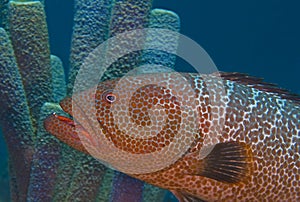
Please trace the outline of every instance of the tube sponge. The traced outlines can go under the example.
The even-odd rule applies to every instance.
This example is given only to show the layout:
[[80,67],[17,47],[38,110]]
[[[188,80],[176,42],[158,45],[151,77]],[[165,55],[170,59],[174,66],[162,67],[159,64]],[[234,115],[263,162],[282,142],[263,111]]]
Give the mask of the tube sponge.
[[103,0],[99,1],[83,0],[75,0],[75,11],[73,31],[71,48],[70,63],[71,67],[69,75],[68,94],[72,94],[73,85],[76,75],[84,60],[94,49],[108,38],[110,20],[111,12],[111,8],[113,4],[113,0]]
[[3,133],[8,149],[10,161],[11,188],[12,192],[12,200],[25,201],[26,199],[27,191],[29,183],[29,179],[32,156],[34,151],[33,146],[33,129],[28,105],[27,105],[25,93],[23,87],[21,76],[18,69],[12,46],[5,29],[0,28],[0,79],[1,77],[0,88],[1,99],[0,106],[0,111]]
[[103,177],[107,168],[91,157],[77,151],[73,149],[66,145],[62,146],[62,156],[60,160],[59,169],[57,175],[56,181],[56,185],[54,191],[53,201],[94,201],[97,195],[99,188],[102,183]]
[[54,102],[58,102],[63,99],[66,95],[66,86],[64,68],[62,62],[57,56],[53,55],[51,55],[51,61],[52,79],[52,88],[53,86],[52,94]]
[[134,202],[134,201],[138,202],[142,201],[143,194],[143,190],[144,182],[141,181],[137,179],[131,177],[120,172],[115,172],[115,176],[114,176],[112,192],[110,200],[113,201],[130,201]]
[[[116,0],[112,12],[112,17],[110,27],[110,32],[109,36],[112,37],[124,32],[133,30],[146,28],[149,20],[149,16],[152,4],[152,0],[142,0],[138,1],[126,0]],[[138,52],[133,52],[120,58],[107,69],[105,73],[101,79],[102,81],[111,79],[123,76],[134,68],[138,66],[141,55],[141,51],[136,51]],[[142,40],[136,40],[136,44],[128,44],[127,45],[128,41],[124,39],[120,44],[115,44],[107,48],[106,54],[108,58],[116,53],[121,53],[121,50],[128,46],[133,47],[142,47],[145,41],[141,36]],[[135,35],[131,37],[136,37]]]
[[99,188],[98,195],[97,193],[96,201],[100,202],[103,201],[108,201],[110,198],[113,184],[113,180],[115,172],[115,171],[111,169],[107,169],[103,177],[102,183],[101,184]]
[[7,5],[9,1],[10,0],[0,0],[0,27],[2,27],[6,29],[7,29],[8,24],[7,23],[7,13],[8,13],[7,9]]
[[45,131],[43,124],[44,119],[50,114],[54,111],[58,113],[63,111],[59,105],[50,103],[45,103],[42,108],[40,114],[39,125],[36,138],[35,151],[33,157],[29,188],[27,200],[30,201],[51,201],[53,197],[53,190],[55,186],[56,182],[56,176],[59,164],[60,150],[62,143],[53,136]]
[[[68,94],[72,94],[73,85],[77,72],[85,58],[91,51],[108,38],[108,29],[110,18],[112,0],[99,0],[95,1],[85,0],[75,0],[75,11],[73,31],[71,53],[70,60],[71,66],[69,74],[69,82],[67,90]],[[54,190],[53,200],[56,201],[66,201],[64,200],[73,201],[73,200],[94,201],[97,194],[107,167],[102,165],[96,160],[91,157],[74,150],[64,144],[61,150],[62,152],[56,182],[57,185]]]
[[51,70],[49,45],[48,40],[48,32],[45,17],[44,7],[42,3],[38,1],[23,2],[11,1],[9,4],[9,26],[10,34],[16,57],[23,83],[34,126],[36,131],[38,117],[40,109],[45,102],[52,101]]
[[[28,194],[28,201],[51,201],[53,197],[53,191],[56,184],[56,177],[59,165],[59,160],[61,157],[61,149],[63,144],[60,141],[50,134],[46,132],[43,126],[44,119],[50,114],[54,112],[59,113],[65,114],[59,105],[50,103],[45,103],[41,109],[38,125],[38,129],[36,138],[35,143],[35,152],[33,156],[32,168],[31,173],[30,184]],[[66,87],[64,71],[63,66],[61,60],[57,56],[51,55],[52,82],[53,90],[53,99],[57,102],[66,96]]]
[[116,0],[114,6],[112,13],[112,18],[110,26],[110,35],[111,37],[119,33],[132,30],[137,29],[145,28],[145,26],[147,23],[147,18],[149,14],[152,4],[152,0],[142,0],[138,1],[128,0]]
[[[157,44],[159,47],[163,45],[163,48],[171,52],[176,53],[177,48],[178,44],[178,37],[173,33],[179,33],[180,29],[180,19],[178,15],[174,12],[162,9],[153,9],[150,14],[149,21],[149,28],[158,29],[153,36],[153,32],[149,33],[146,37],[146,41],[144,46],[144,50],[142,56],[140,60],[140,65],[145,65],[145,68],[139,69],[139,73],[149,73],[170,71],[166,67],[174,69],[176,60],[176,55],[171,54],[160,50],[154,50],[150,48]],[[169,30],[174,32],[167,32],[163,30]],[[161,29],[161,32],[158,30]]]

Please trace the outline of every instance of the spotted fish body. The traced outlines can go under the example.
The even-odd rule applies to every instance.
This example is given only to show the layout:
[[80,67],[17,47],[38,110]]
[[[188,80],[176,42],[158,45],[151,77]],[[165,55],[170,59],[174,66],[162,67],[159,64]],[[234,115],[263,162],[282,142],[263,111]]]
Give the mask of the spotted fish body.
[[[237,73],[226,73],[206,75],[194,74],[183,74],[179,76],[174,73],[161,73],[132,76],[100,83],[94,89],[81,92],[71,98],[66,98],[60,102],[62,109],[75,118],[75,122],[71,119],[54,114],[45,120],[45,128],[58,138],[78,150],[88,153],[101,160],[108,165],[139,179],[160,187],[171,190],[180,201],[299,201],[300,185],[300,161],[299,157],[300,129],[300,102],[299,98],[275,87],[264,83],[260,80]],[[78,106],[77,116],[74,116],[74,105]]]

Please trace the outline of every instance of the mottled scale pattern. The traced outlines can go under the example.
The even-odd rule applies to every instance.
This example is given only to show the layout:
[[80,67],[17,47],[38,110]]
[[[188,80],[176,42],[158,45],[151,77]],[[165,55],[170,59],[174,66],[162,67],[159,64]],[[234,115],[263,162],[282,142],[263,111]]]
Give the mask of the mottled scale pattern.
[[[216,141],[221,142],[235,141],[244,142],[250,145],[253,157],[253,170],[249,180],[243,183],[233,184],[228,184],[222,183],[200,176],[194,176],[188,175],[189,166],[186,162],[187,159],[183,158],[170,168],[153,174],[138,176],[142,179],[171,190],[186,190],[186,192],[203,198],[207,200],[246,201],[297,201],[300,192],[299,175],[300,162],[299,158],[300,128],[300,104],[292,101],[284,99],[274,93],[261,91],[233,81],[224,81],[226,96],[222,98],[224,101],[226,108],[220,107],[211,104],[219,94],[209,93],[209,100],[205,101],[205,96],[199,94],[198,98],[200,102],[199,104],[205,106],[199,108],[204,118],[206,112],[212,112],[213,108],[222,117],[225,112],[225,122],[222,128],[223,133],[217,134],[218,138],[211,138],[212,142]],[[200,92],[207,92],[200,86],[204,86],[199,76],[194,76],[195,85]],[[215,127],[220,127],[217,121],[222,122],[222,120],[209,120],[211,125]],[[215,135],[209,133],[207,137],[204,141],[209,143],[210,137]],[[218,82],[206,82],[206,85],[213,85]],[[219,130],[212,127],[212,131]],[[169,176],[178,176],[172,178]]]
[[[104,129],[106,137],[112,140],[116,147],[129,152],[139,154],[155,152],[161,148],[169,145],[172,140],[173,142],[174,134],[178,133],[181,121],[181,115],[180,104],[172,94],[168,90],[163,87],[152,85],[148,85],[140,88],[135,92],[129,102],[128,112],[129,114],[128,118],[123,114],[127,112],[121,107],[117,109],[118,113],[117,116],[121,117],[119,126],[115,124],[115,120],[111,118],[114,115],[110,111],[110,102],[106,105],[103,104],[100,97],[100,104],[98,101],[95,105],[100,107],[97,110],[97,115],[100,124]],[[153,121],[159,123],[164,120],[162,110],[150,112],[149,109],[154,108],[155,105],[161,109],[165,109],[164,111],[168,116],[162,128],[157,124],[152,124]],[[136,135],[136,137],[132,137],[119,128],[126,128]],[[114,91],[107,91],[103,96],[110,96],[108,95]],[[156,118],[154,121],[151,117]],[[130,117],[131,121],[127,119]],[[149,116],[151,112],[152,116]],[[145,130],[141,130],[142,127]],[[137,126],[135,129],[134,125]]]
[[[224,76],[216,74],[207,75],[193,74],[160,73],[131,76],[101,83],[95,88],[88,91],[81,92],[73,96],[73,105],[70,97],[60,103],[65,111],[74,116],[76,122],[80,123],[78,136],[83,140],[87,139],[84,149],[75,145],[76,139],[71,137],[65,141],[53,128],[63,125],[68,128],[72,128],[72,120],[63,121],[54,116],[50,117],[46,127],[53,134],[75,148],[99,158],[105,163],[135,177],[157,186],[182,194],[209,201],[297,201],[299,197],[299,172],[300,162],[299,158],[300,110],[299,100],[284,98],[274,88],[272,92],[261,84],[257,85],[250,82],[250,78],[230,79],[228,75]],[[217,180],[201,175],[201,171],[206,165],[206,159],[214,145],[228,142],[236,142],[245,145],[247,156],[247,169],[239,181],[230,183]],[[155,168],[152,163],[162,165]],[[74,108],[79,115],[75,117]],[[168,158],[175,158],[170,162]],[[180,154],[179,150],[185,151]]]

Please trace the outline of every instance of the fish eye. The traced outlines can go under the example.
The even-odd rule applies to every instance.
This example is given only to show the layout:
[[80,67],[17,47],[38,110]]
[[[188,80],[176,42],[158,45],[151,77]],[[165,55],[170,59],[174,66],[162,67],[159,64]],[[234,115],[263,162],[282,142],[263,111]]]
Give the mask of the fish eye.
[[112,103],[116,101],[116,95],[114,94],[110,91],[109,92],[105,92],[103,95],[103,97],[107,102]]

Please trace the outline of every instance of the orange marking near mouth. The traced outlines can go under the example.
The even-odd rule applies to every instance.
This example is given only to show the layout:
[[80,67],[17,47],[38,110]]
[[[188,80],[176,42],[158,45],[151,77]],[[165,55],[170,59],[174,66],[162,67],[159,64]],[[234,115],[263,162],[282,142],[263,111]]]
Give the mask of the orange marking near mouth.
[[85,153],[88,153],[84,146],[80,137],[78,136],[83,134],[85,136],[93,143],[91,136],[89,135],[81,125],[77,124],[71,119],[67,117],[61,116],[54,113],[53,114],[46,118],[44,122],[44,126],[46,130],[52,134],[60,140],[65,143],[76,149]]

